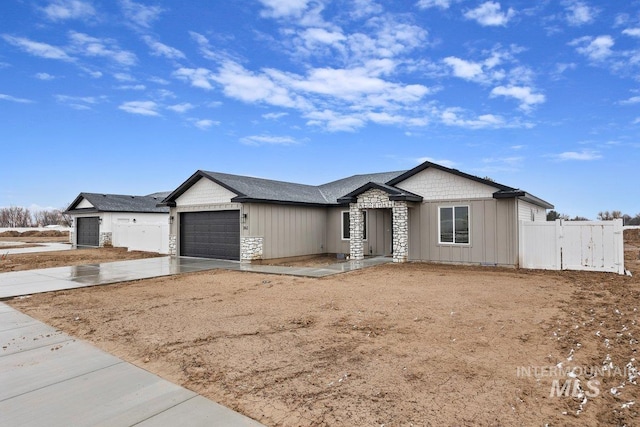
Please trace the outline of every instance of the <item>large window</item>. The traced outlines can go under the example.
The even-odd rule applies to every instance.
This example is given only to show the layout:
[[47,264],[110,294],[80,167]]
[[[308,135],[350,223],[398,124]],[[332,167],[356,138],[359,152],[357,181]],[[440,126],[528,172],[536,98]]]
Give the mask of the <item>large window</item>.
[[[342,211],[342,240],[350,240],[350,216],[349,211]],[[362,210],[363,220],[363,240],[367,240],[367,212]]]
[[450,207],[439,207],[439,216],[440,238],[439,242],[446,244],[470,244],[469,206],[452,206]]

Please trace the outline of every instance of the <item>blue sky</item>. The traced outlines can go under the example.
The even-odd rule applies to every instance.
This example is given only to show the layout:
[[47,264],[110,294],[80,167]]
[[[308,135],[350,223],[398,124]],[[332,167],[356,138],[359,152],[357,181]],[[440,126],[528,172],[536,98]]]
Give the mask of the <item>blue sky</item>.
[[634,215],[640,211],[637,180],[640,155],[640,2],[419,0],[402,2],[363,0],[132,1],[62,0],[48,1],[4,0],[0,7],[0,206],[61,207],[72,201],[79,192],[142,194],[174,189],[199,168],[316,185],[357,173],[410,169],[425,159],[526,190],[554,204],[560,212],[594,218],[598,211],[616,209]]

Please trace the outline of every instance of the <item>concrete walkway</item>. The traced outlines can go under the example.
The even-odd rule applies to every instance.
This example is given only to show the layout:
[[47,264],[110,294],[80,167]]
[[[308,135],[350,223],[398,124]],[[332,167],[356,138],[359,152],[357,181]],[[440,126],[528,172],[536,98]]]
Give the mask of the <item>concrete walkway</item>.
[[10,255],[17,254],[34,253],[43,252],[60,251],[69,250],[73,248],[71,244],[65,243],[36,243],[40,246],[24,248],[18,248],[4,249],[0,245],[0,254],[3,255],[7,254]]
[[168,426],[177,425],[200,426],[244,426],[259,427],[261,424],[199,395],[102,351],[0,303],[0,404],[0,426],[48,426],[53,427],[105,425],[112,426]]
[[0,299],[31,294],[99,285],[200,271],[218,269],[311,277],[323,277],[390,262],[390,258],[379,257],[369,258],[362,261],[349,261],[316,268],[302,267],[291,267],[247,264],[231,261],[181,257],[159,257],[153,258],[74,266],[21,271],[0,274]]

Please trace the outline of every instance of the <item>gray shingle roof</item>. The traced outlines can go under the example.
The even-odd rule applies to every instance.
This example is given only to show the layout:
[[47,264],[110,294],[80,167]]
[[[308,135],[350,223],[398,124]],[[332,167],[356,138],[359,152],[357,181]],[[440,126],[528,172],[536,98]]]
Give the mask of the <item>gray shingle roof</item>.
[[352,196],[355,190],[364,189],[367,184],[371,183],[397,197],[404,198],[408,200],[417,199],[422,197],[399,189],[395,185],[427,168],[431,167],[478,182],[484,183],[499,190],[494,193],[494,198],[519,197],[550,209],[554,206],[541,199],[517,189],[459,171],[429,162],[424,162],[411,170],[355,175],[317,186],[215,172],[198,170],[188,179],[162,201],[162,206],[175,206],[176,199],[186,192],[191,186],[204,177],[213,181],[237,195],[230,200],[234,202],[270,202],[290,204],[333,205],[342,205],[347,202],[346,196]]
[[[156,205],[171,193],[169,192],[160,192],[145,196],[120,195],[112,194],[86,193],[82,192],[67,209],[67,212],[95,211],[100,212],[125,212],[148,213],[169,213],[168,207],[159,207]],[[82,199],[85,199],[95,207],[91,208],[84,208],[76,209],[76,206],[80,203]]]
[[233,200],[239,202],[253,200],[260,200],[296,203],[321,204],[321,205],[338,204],[337,199],[369,182],[383,183],[399,175],[404,172],[391,172],[357,175],[342,179],[318,186],[279,181],[207,171],[201,171],[205,175],[239,195]]

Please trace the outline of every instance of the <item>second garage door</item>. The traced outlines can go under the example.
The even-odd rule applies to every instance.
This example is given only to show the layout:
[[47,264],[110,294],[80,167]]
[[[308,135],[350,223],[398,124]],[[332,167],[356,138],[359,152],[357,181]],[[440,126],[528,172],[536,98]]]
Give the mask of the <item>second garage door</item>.
[[238,210],[222,211],[192,212],[180,213],[180,256],[186,256],[212,258],[218,259],[239,260],[240,256],[240,219]]
[[99,246],[99,217],[80,217],[76,219],[77,229],[77,246],[88,246],[95,247]]

